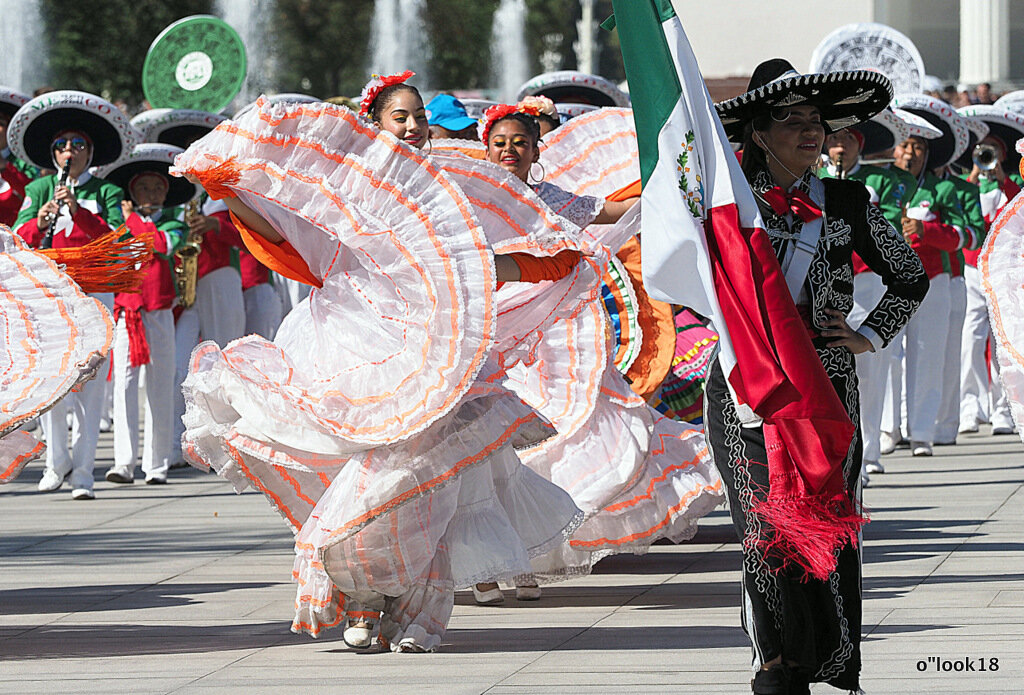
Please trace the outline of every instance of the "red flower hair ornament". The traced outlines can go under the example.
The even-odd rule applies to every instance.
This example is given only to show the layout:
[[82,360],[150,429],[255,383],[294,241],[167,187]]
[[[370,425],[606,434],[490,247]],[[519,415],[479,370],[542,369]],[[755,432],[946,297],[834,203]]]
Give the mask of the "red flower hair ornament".
[[515,113],[522,113],[529,116],[536,117],[540,115],[540,110],[536,105],[520,103],[518,104],[496,104],[486,109],[483,115],[483,127],[481,136],[482,142],[486,145],[488,141],[490,131],[494,123],[502,119]]
[[414,71],[407,70],[402,73],[382,76],[375,74],[363,89],[359,100],[360,108],[359,114],[367,117],[373,103],[382,90],[390,86],[403,83],[415,75]]

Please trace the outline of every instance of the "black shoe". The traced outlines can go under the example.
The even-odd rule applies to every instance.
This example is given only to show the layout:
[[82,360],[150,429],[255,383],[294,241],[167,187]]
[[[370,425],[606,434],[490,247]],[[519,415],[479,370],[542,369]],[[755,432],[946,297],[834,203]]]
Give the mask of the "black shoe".
[[791,695],[810,695],[810,681],[807,677],[796,670],[790,670],[790,684],[788,692]]
[[777,664],[766,670],[761,668],[757,673],[752,681],[752,692],[756,695],[790,695],[790,670],[785,664]]

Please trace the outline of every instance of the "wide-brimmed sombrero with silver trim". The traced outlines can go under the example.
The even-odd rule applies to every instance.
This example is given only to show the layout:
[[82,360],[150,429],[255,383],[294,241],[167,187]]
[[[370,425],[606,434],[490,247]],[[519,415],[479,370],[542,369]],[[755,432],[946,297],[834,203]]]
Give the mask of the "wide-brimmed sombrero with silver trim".
[[188,147],[192,142],[208,133],[227,117],[204,111],[184,109],[161,108],[143,111],[131,119],[131,124],[141,132],[145,142],[169,144],[182,148]]
[[909,95],[899,95],[892,100],[894,106],[924,118],[933,126],[942,130],[942,136],[928,142],[928,157],[925,168],[932,170],[944,167],[959,157],[968,147],[971,136],[965,119],[961,118],[951,106],[940,99],[923,94],[913,94]]
[[544,95],[556,103],[578,103],[599,106],[610,106],[625,107],[630,105],[629,96],[610,81],[602,77],[572,70],[565,70],[540,74],[532,78],[521,87],[515,101],[521,101],[524,97],[532,95]]
[[[997,139],[1003,144],[1006,156],[1003,166],[1006,171],[1016,172],[1020,161],[1020,157],[1015,148],[1016,142],[1024,137],[1024,114],[996,105],[973,105],[961,108],[957,110],[960,115],[974,121],[982,122],[989,127],[988,135]],[[973,156],[973,148],[967,151],[960,161],[964,166],[968,166],[971,162],[963,162],[964,158]],[[983,135],[979,140],[985,139]]]
[[83,132],[93,143],[92,165],[100,166],[114,162],[130,150],[142,137],[119,108],[99,96],[75,90],[62,90],[43,94],[30,100],[16,112],[8,128],[8,144],[15,155],[42,169],[53,168],[51,145],[56,135],[68,129]]
[[10,118],[26,103],[31,99],[31,97],[18,91],[6,86],[0,86],[0,113],[5,114]]
[[170,176],[168,171],[176,156],[185,150],[173,145],[158,143],[144,143],[136,146],[127,156],[112,164],[101,167],[95,167],[91,172],[96,176],[114,183],[130,194],[129,185],[136,176],[145,173],[159,173],[168,179],[169,189],[163,207],[176,207],[192,199],[196,193],[196,186],[184,177]]
[[814,106],[820,109],[826,134],[856,125],[869,119],[888,105],[893,95],[891,83],[882,73],[866,70],[809,74],[799,74],[786,59],[773,59],[762,63],[755,69],[745,93],[715,105],[720,119],[730,140],[741,143],[745,126],[757,117],[765,115],[775,108],[798,106]]
[[916,136],[931,140],[941,137],[942,131],[934,127],[924,118],[903,110],[887,107],[870,119],[852,127],[864,136],[864,144],[861,152],[862,156],[868,156],[889,150],[910,136]]

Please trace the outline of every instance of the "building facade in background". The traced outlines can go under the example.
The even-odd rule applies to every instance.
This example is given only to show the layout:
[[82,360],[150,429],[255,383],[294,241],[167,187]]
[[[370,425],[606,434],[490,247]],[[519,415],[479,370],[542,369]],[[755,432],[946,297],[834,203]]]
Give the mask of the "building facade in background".
[[921,53],[927,73],[949,84],[990,82],[1000,91],[1024,84],[1024,0],[796,0],[785,3],[744,0],[711,3],[688,0],[673,0],[703,72],[716,99],[741,93],[756,64],[771,57],[787,57],[799,70],[807,69],[813,50],[827,34],[846,23],[875,22],[889,25],[910,37]]

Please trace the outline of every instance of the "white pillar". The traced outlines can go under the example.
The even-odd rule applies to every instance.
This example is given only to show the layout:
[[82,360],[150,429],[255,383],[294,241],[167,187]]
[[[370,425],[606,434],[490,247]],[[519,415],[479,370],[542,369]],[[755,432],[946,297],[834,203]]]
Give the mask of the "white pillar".
[[581,0],[581,19],[578,23],[577,62],[579,72],[594,74],[596,67],[596,45],[595,36],[597,29],[594,19],[594,0]]
[[969,84],[1004,81],[1009,78],[1009,0],[960,0],[960,81]]

